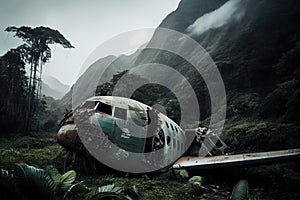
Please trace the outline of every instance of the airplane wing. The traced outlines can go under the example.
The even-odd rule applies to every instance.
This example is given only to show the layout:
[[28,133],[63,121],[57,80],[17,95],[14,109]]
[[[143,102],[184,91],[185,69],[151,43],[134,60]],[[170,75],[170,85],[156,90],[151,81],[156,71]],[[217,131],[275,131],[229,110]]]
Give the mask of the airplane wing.
[[182,157],[174,164],[172,168],[175,169],[200,170],[204,170],[222,168],[241,167],[252,166],[266,164],[273,164],[294,161],[298,160],[300,157],[300,149],[289,149],[287,150],[274,151],[266,152],[252,153],[248,153],[232,155],[226,155],[206,157]]

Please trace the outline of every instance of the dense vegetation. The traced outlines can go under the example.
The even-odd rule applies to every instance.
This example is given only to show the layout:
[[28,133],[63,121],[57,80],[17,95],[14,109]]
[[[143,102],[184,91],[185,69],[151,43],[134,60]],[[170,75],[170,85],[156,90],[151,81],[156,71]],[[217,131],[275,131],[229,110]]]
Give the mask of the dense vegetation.
[[25,63],[20,52],[20,49],[12,49],[4,55],[0,57],[0,85],[1,89],[0,98],[0,125],[3,131],[12,131],[16,127],[15,125],[19,126],[20,130],[26,126],[25,116],[27,98],[27,87],[28,79],[25,74]]
[[[39,114],[45,110],[45,101],[41,101],[41,88],[42,86],[41,81],[43,65],[51,59],[51,50],[49,46],[51,44],[59,44],[66,48],[73,48],[70,42],[64,38],[64,36],[56,30],[51,29],[47,27],[40,27],[34,28],[23,26],[18,28],[13,26],[6,29],[7,32],[13,32],[15,36],[23,40],[24,43],[14,49],[9,50],[7,53],[0,57],[0,72],[1,82],[0,86],[2,91],[0,97],[0,126],[2,130],[1,133],[6,132],[28,132],[34,129],[39,129],[40,127]],[[30,70],[29,77],[25,71],[25,66],[28,65]]]

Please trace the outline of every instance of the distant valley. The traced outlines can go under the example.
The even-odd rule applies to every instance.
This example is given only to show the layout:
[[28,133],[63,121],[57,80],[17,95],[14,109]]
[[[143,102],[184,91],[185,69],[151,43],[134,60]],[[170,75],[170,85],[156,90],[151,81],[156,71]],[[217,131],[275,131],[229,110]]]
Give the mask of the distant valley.
[[66,84],[61,83],[60,81],[55,78],[51,76],[44,76],[42,80],[42,93],[43,95],[52,97],[55,99],[60,99],[70,90],[70,86]]

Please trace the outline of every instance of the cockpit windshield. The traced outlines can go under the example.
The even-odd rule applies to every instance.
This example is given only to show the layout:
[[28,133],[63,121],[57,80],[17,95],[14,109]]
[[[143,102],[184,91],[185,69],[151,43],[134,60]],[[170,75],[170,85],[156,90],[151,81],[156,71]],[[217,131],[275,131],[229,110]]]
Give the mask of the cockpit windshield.
[[85,103],[80,106],[81,110],[82,108],[89,109],[94,109],[98,102],[92,101],[85,101],[87,102],[83,102]]
[[96,104],[95,109],[96,111],[104,113],[110,115],[112,115],[112,106],[101,102],[100,101]]

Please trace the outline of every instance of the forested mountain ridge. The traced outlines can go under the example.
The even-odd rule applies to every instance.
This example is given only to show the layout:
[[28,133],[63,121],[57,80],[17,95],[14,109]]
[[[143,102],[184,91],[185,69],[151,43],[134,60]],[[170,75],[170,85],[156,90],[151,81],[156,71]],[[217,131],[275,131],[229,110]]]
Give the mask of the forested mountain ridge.
[[[290,148],[297,146],[299,139],[299,115],[294,111],[300,108],[299,97],[299,54],[300,28],[297,20],[300,14],[300,6],[298,0],[292,0],[287,2],[260,0],[256,1],[246,0],[182,0],[176,10],[168,15],[158,27],[167,28],[187,34],[198,42],[207,50],[219,69],[224,82],[227,96],[227,121],[225,125],[224,136],[238,151],[247,148],[258,150]],[[129,69],[134,66],[150,63],[161,63],[172,67],[187,77],[200,100],[201,118],[204,124],[208,122],[210,115],[210,101],[205,84],[199,74],[194,73],[193,67],[189,63],[166,51],[146,48],[140,52],[127,57],[126,62],[119,58],[115,62],[115,73]],[[177,104],[169,105],[165,98],[172,96],[169,91],[162,97],[157,89],[150,91],[148,86],[138,91],[145,96],[139,96],[138,100],[146,99],[144,103],[152,104],[159,103],[174,110],[178,109]],[[102,94],[94,86],[88,95],[81,98]],[[103,58],[98,61],[97,67],[101,68],[101,62],[108,58]],[[276,145],[283,137],[285,141],[281,146]],[[87,80],[88,74],[84,73],[80,79]],[[113,70],[107,78],[113,79]],[[90,68],[88,73],[95,75]],[[270,134],[274,138],[269,142]],[[174,82],[176,88],[179,83]],[[206,20],[210,23],[203,24]],[[152,40],[156,39],[155,33]],[[103,88],[102,84],[97,88]],[[179,40],[178,46],[182,45]],[[247,143],[253,142],[252,146]],[[92,68],[96,67],[94,63]]]
[[[227,93],[236,92],[253,92],[263,97],[262,107],[260,110],[261,115],[269,117],[282,117],[288,114],[289,107],[287,104],[293,99],[297,99],[298,91],[297,84],[299,81],[299,68],[296,68],[300,62],[297,54],[299,50],[300,28],[298,20],[300,13],[300,5],[298,1],[292,0],[287,2],[259,0],[259,1],[244,0],[239,1],[238,8],[242,13],[242,17],[238,20],[230,20],[225,24],[217,28],[211,28],[199,35],[190,35],[208,51],[217,65],[222,75],[226,87]],[[182,0],[177,10],[172,13],[161,23],[160,27],[173,29],[189,35],[187,28],[199,18],[208,13],[219,8],[226,1],[218,0],[209,1],[207,0],[196,1]],[[292,94],[285,97],[283,96],[279,98],[284,102],[273,102],[270,98],[284,86],[290,88]],[[161,59],[158,55],[149,62],[156,62]],[[266,113],[265,109],[274,110]],[[232,100],[229,97],[229,106]],[[297,117],[292,120],[299,121]]]
[[[246,0],[232,0],[228,1],[220,0],[182,0],[176,10],[165,18],[159,27],[172,29],[189,35],[206,49],[216,64],[223,78],[227,95],[227,118],[223,135],[236,151],[248,151],[245,149],[263,150],[299,147],[299,115],[296,110],[300,110],[299,68],[300,60],[299,56],[300,25],[298,20],[300,16],[300,3],[296,0],[285,2],[278,0],[273,1],[261,0],[256,1]],[[203,99],[202,95],[207,96],[202,79],[192,74],[192,68],[187,62],[176,62],[176,57],[163,52],[145,49],[136,64],[149,63],[167,63],[175,68],[185,72],[189,77],[192,85],[199,89],[197,94]],[[204,102],[202,107],[205,112],[205,118],[209,116],[208,104]],[[226,16],[231,13],[231,17]]]

